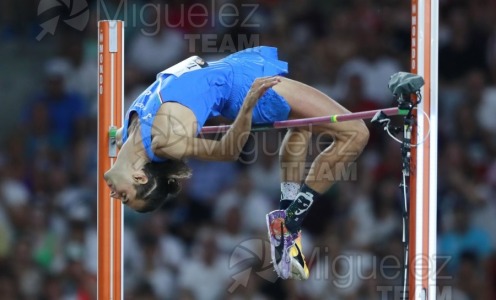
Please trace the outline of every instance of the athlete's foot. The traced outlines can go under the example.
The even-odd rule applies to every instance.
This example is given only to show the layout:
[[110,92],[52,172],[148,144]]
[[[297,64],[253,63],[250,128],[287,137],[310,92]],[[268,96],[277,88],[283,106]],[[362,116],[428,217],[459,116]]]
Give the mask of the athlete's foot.
[[276,210],[266,215],[269,238],[271,245],[271,255],[273,266],[279,277],[286,279],[292,278],[302,280],[308,278],[308,269],[304,260],[304,257],[301,251],[301,233],[291,233],[286,227],[284,222],[286,215],[284,210]]

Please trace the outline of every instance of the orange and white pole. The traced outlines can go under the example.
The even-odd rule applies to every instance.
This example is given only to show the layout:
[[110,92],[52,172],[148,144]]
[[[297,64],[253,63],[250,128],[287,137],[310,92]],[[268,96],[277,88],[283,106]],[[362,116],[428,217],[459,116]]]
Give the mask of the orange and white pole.
[[97,296],[99,300],[123,300],[122,284],[123,272],[122,268],[123,252],[122,244],[123,240],[123,208],[121,202],[110,198],[110,190],[103,178],[103,173],[112,166],[116,158],[117,152],[115,137],[115,131],[123,124],[123,85],[124,63],[124,25],[122,21],[99,21],[98,26],[98,161],[98,203],[97,207],[98,255],[97,290]]
[[[422,90],[422,100],[415,115],[416,125],[412,134],[412,144],[417,144],[426,139],[424,143],[411,149],[410,199],[409,234],[410,238],[409,251],[409,262],[408,299],[436,299],[437,292],[436,281],[436,266],[437,204],[437,172],[438,104],[438,35],[439,13],[439,0],[412,0],[411,72],[423,76],[425,84]],[[431,120],[428,122],[425,114]]]

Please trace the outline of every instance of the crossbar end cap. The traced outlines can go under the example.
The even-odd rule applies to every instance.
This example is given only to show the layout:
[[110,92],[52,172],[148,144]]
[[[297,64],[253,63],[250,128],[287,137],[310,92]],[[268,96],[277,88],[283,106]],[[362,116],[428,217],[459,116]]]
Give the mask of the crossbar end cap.
[[113,126],[112,125],[109,129],[109,137],[112,138],[116,138],[117,134],[117,127]]

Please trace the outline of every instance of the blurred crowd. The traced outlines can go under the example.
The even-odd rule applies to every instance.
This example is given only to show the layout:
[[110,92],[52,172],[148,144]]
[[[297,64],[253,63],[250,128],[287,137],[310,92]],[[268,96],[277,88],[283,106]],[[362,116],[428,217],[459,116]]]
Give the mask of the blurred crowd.
[[[378,0],[289,0],[158,1],[122,0],[89,1],[89,24],[82,32],[61,23],[56,34],[34,43],[40,29],[41,16],[36,15],[37,1],[2,1],[0,5],[0,46],[31,43],[30,49],[39,79],[35,85],[22,87],[25,98],[12,100],[23,106],[15,124],[4,124],[15,128],[0,143],[0,300],[18,300],[95,299],[97,262],[96,197],[96,169],[97,79],[97,18],[127,19],[125,93],[126,108],[142,90],[153,81],[157,72],[191,55],[200,55],[208,61],[249,46],[269,45],[278,47],[280,58],[289,62],[291,78],[313,85],[352,111],[375,109],[396,105],[386,84],[394,72],[410,70],[410,1]],[[397,299],[402,290],[401,263],[403,256],[401,206],[401,148],[379,128],[370,127],[371,139],[363,154],[347,174],[334,174],[339,182],[315,202],[303,226],[304,251],[311,267],[311,277],[307,282],[278,281],[271,267],[266,237],[265,214],[278,207],[279,189],[278,145],[285,131],[263,132],[251,137],[240,160],[235,163],[188,161],[195,175],[184,184],[178,199],[154,213],[143,215],[125,209],[124,251],[124,289],[127,300],[178,299],[354,299]],[[438,290],[441,299],[496,299],[496,77],[496,2],[491,0],[440,0],[439,57],[438,254]],[[226,3],[239,10],[239,16],[229,15],[222,23],[214,15]],[[315,136],[309,151],[309,162],[330,139]],[[198,4],[208,7],[209,21],[203,24]],[[72,14],[61,10],[66,20]],[[37,47],[51,50],[40,54]]]

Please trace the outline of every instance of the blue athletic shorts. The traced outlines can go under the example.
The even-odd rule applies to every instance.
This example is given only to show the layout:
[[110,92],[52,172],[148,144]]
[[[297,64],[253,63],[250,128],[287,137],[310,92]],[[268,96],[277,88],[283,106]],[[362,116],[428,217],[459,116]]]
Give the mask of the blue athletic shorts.
[[[234,121],[240,110],[244,99],[254,80],[259,77],[278,75],[286,75],[288,71],[287,63],[278,59],[277,48],[262,46],[261,47],[251,48],[232,54],[218,61],[208,62],[208,67],[182,74],[178,77],[170,74],[161,74],[157,80],[161,80],[160,95],[162,102],[178,102],[192,110],[198,121],[197,127],[199,132],[206,121],[209,117],[222,116]],[[288,119],[290,108],[286,100],[270,88],[261,98],[254,109],[252,123],[257,124],[268,123]]]
[[[222,116],[233,119],[237,116],[242,105],[244,98],[247,94],[254,80],[259,77],[278,75],[285,75],[289,72],[287,63],[278,59],[277,48],[263,47],[250,48],[227,57],[223,60],[233,66],[233,84],[230,97],[225,108],[221,113]],[[264,123],[271,123],[277,121],[285,120],[289,117],[290,108],[286,100],[272,89],[269,89],[261,98],[258,102],[253,112],[253,123],[257,124]]]

